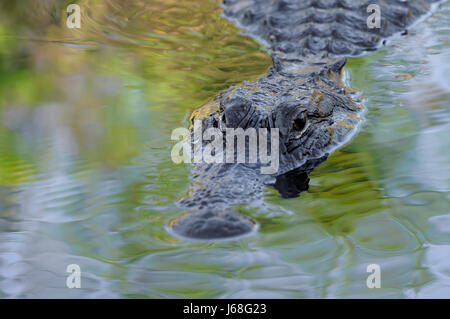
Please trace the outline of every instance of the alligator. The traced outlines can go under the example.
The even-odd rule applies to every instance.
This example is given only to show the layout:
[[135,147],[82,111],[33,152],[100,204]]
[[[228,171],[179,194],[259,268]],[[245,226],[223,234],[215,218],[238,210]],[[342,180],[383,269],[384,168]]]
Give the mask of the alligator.
[[279,168],[275,174],[260,174],[261,163],[198,163],[193,166],[190,190],[176,202],[186,213],[170,222],[169,230],[175,235],[185,238],[208,240],[238,238],[256,231],[258,225],[253,219],[228,208],[234,204],[251,204],[263,201],[264,189],[267,185],[275,187],[283,197],[294,197],[308,189],[309,175],[312,170],[326,160],[330,153],[347,142],[357,131],[363,119],[364,108],[345,79],[345,58],[359,56],[386,44],[386,39],[396,34],[407,34],[407,29],[431,11],[438,1],[434,0],[223,0],[223,17],[233,21],[249,36],[264,44],[272,57],[273,66],[257,80],[229,88],[201,107],[193,111],[190,118],[191,123],[201,120],[203,132],[207,128],[216,128],[225,133],[226,128],[278,128]]

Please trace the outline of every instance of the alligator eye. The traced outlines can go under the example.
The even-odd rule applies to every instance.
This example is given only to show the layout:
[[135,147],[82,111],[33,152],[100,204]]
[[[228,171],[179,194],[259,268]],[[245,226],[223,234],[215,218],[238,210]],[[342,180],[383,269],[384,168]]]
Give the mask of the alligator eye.
[[305,127],[306,123],[306,117],[302,116],[297,118],[294,120],[292,128],[293,130],[301,132]]

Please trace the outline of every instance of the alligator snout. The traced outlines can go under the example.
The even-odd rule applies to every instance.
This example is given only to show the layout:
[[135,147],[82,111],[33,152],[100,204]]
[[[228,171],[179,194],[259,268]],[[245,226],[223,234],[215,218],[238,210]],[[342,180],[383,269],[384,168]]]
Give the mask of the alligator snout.
[[205,240],[206,239],[214,240],[223,239],[232,239],[250,234],[255,230],[257,225],[255,221],[251,218],[230,210],[217,212],[210,210],[187,213],[186,214],[174,220],[169,224],[174,234],[184,238]]

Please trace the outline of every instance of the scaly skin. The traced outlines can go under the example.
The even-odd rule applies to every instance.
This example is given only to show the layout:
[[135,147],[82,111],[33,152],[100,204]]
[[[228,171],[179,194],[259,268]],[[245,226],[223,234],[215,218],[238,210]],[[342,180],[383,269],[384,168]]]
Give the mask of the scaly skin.
[[[225,133],[226,128],[279,128],[280,161],[278,173],[271,175],[263,175],[259,173],[260,164],[199,164],[194,167],[191,188],[187,195],[178,200],[180,207],[187,208],[192,212],[172,222],[171,227],[175,233],[184,237],[203,239],[230,238],[250,233],[255,224],[247,217],[227,211],[228,205],[246,203],[262,199],[264,186],[273,185],[283,197],[292,197],[308,188],[308,175],[314,168],[325,160],[331,152],[349,140],[355,133],[361,121],[362,106],[352,100],[352,91],[342,80],[345,57],[360,55],[367,51],[377,50],[387,37],[404,30],[430,10],[433,0],[256,0],[224,0],[224,17],[235,21],[249,35],[265,43],[275,63],[268,73],[257,80],[233,87],[221,93],[212,101],[192,113],[191,120],[201,120],[204,128],[216,127]],[[370,14],[366,11],[369,4],[378,4],[381,9],[381,27],[369,29],[366,22]]]

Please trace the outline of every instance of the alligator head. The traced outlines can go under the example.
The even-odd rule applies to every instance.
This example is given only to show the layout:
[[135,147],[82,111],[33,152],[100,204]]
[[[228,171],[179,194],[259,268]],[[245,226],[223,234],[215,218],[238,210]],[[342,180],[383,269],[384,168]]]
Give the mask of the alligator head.
[[[393,0],[387,1],[373,0],[225,0],[224,6],[224,16],[235,21],[250,35],[263,42],[273,57],[273,65],[268,72],[255,81],[233,87],[219,94],[214,100],[192,113],[191,121],[201,121],[203,129],[215,128],[226,136],[227,129],[276,129],[278,133],[276,141],[279,166],[273,173],[264,175],[259,172],[262,162],[244,163],[197,164],[193,167],[191,190],[177,202],[181,207],[191,211],[171,223],[172,232],[184,237],[201,238],[230,238],[251,233],[257,227],[249,218],[228,210],[228,206],[262,200],[265,185],[274,186],[283,197],[293,197],[308,188],[309,174],[315,167],[324,161],[333,150],[347,142],[355,133],[361,122],[362,106],[355,102],[353,91],[343,81],[345,57],[354,56],[377,49],[387,37],[404,30],[421,16],[428,12],[435,0],[419,0],[411,1]],[[379,28],[371,28],[367,22],[369,5],[377,5],[382,14]],[[227,153],[235,151],[226,148]],[[248,152],[248,144],[244,145]]]

